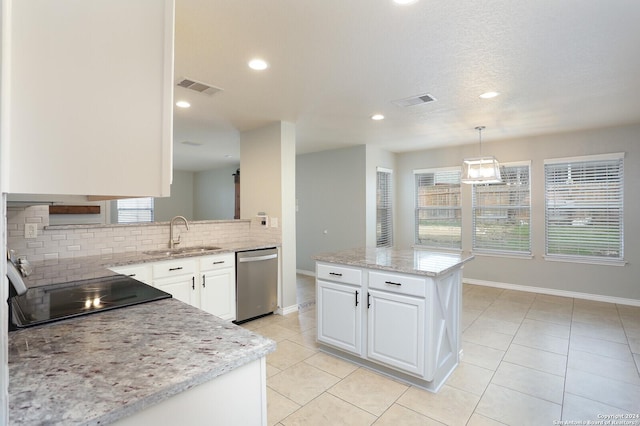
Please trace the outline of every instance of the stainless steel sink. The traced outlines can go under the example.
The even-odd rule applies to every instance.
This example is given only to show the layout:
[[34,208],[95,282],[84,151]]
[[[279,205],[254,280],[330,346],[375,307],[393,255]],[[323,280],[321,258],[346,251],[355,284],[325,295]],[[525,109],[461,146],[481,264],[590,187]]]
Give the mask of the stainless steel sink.
[[169,249],[161,249],[142,252],[145,254],[153,256],[164,257],[168,257],[181,255],[202,254],[214,251],[220,250],[222,247],[212,246],[196,246],[192,247],[188,247]]

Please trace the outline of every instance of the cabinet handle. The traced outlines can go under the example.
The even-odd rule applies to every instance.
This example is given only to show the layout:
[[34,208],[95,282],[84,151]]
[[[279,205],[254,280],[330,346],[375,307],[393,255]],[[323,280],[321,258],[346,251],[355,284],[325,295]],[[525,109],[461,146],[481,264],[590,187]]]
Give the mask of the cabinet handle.
[[329,275],[338,276],[338,277],[342,277],[342,273],[338,273],[330,272]]
[[211,264],[217,265],[215,264],[223,264],[226,262],[224,261],[215,261]]
[[137,275],[134,273],[126,275],[129,277],[134,277]]
[[357,291],[355,291],[355,306],[357,307],[359,303],[358,298],[359,292]]
[[385,281],[385,284],[400,286],[402,285],[401,283],[397,283],[389,281]]
[[370,295],[371,294],[367,293],[367,308],[370,308],[371,304],[370,303]]
[[173,268],[169,268],[169,272],[170,271],[182,270],[184,268],[182,267],[175,267]]
[[195,290],[195,278],[193,275],[192,280],[192,290]]
[[202,287],[204,288],[206,287],[205,280],[205,276],[203,273],[202,278]]

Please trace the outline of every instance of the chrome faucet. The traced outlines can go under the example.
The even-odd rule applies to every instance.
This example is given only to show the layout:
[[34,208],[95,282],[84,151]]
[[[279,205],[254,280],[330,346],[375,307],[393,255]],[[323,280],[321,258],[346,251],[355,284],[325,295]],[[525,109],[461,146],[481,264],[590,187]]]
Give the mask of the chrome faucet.
[[170,233],[169,248],[172,249],[178,244],[180,243],[180,236],[179,234],[177,240],[174,240],[173,233],[174,235],[174,224],[177,220],[181,220],[184,221],[187,230],[189,230],[189,226],[188,222],[186,218],[182,216],[176,216],[171,219],[170,224]]

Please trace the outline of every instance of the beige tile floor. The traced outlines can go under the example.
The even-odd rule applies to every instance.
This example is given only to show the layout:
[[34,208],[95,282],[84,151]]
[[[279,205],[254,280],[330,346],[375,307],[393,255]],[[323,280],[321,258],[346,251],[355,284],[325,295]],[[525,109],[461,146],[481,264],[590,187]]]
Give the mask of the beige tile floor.
[[[556,425],[561,420],[605,423],[603,416],[640,414],[640,307],[635,307],[477,286],[465,285],[463,290],[462,341],[464,355],[461,363],[439,393],[435,394],[396,381],[319,351],[315,341],[316,333],[315,289],[313,277],[298,276],[299,312],[285,316],[269,316],[243,325],[275,340],[279,348],[267,358],[268,425],[443,425]],[[619,419],[614,424],[640,425],[639,418]]]

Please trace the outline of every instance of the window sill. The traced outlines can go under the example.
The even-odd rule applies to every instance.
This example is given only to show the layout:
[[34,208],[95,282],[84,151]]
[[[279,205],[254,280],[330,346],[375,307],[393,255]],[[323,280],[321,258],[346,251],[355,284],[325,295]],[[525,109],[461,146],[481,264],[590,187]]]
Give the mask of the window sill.
[[510,252],[506,252],[494,251],[496,252],[472,250],[471,253],[475,256],[498,257],[504,258],[525,259],[529,260],[535,257],[531,254],[523,254]]
[[553,256],[548,255],[543,257],[547,261],[557,262],[576,263],[597,265],[606,266],[624,266],[628,263],[624,260],[609,260],[594,258],[581,258],[575,257]]
[[431,251],[446,252],[458,254],[460,254],[464,251],[462,249],[448,248],[431,246],[419,245],[411,245],[412,249],[419,250]]

